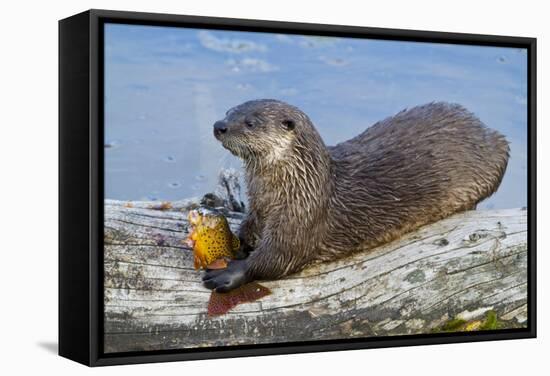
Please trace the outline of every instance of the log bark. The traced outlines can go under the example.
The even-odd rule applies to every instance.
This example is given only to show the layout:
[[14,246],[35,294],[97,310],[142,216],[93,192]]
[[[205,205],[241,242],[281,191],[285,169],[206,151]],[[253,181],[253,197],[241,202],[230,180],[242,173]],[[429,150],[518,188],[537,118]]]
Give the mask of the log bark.
[[[210,291],[202,286],[199,271],[194,270],[192,252],[182,241],[188,234],[187,211],[200,205],[200,200],[194,199],[169,203],[105,201],[104,296],[104,348],[106,352],[191,348],[227,345],[271,343],[427,333],[448,329],[448,322],[466,323],[481,320],[490,312],[497,316],[499,328],[523,327],[527,325],[527,210],[518,209],[465,212],[420,229],[384,246],[337,261],[312,265],[300,273],[278,281],[266,281],[261,283],[272,290],[273,294],[253,303],[242,304],[223,316],[210,318],[206,314]],[[225,213],[234,232],[243,218],[243,214],[225,209]]]

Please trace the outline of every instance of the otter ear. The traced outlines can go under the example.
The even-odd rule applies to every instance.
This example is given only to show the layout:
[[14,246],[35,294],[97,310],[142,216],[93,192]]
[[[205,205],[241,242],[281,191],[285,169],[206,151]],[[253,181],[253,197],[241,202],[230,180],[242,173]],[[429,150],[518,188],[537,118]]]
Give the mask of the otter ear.
[[295,123],[294,121],[290,119],[285,119],[287,120],[283,120],[282,123],[283,127],[288,130],[293,130],[295,127]]

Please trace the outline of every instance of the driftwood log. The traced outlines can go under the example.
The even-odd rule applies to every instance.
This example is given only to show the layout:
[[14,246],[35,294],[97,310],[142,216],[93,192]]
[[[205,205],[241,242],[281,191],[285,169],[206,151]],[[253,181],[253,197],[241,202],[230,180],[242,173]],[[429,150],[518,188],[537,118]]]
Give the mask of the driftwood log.
[[[210,291],[202,286],[199,271],[194,270],[192,252],[182,241],[188,234],[187,212],[200,205],[200,200],[194,199],[168,203],[105,201],[104,297],[104,348],[106,352],[167,349],[243,344],[250,344],[425,333],[442,330],[450,322],[465,323],[483,319],[489,313],[498,318],[498,328],[527,326],[527,211],[522,209],[465,212],[423,228],[387,245],[334,262],[312,265],[300,273],[278,281],[261,282],[273,292],[259,301],[240,305],[225,315],[211,318],[206,315]],[[234,231],[238,226],[244,214],[226,209],[225,213]]]

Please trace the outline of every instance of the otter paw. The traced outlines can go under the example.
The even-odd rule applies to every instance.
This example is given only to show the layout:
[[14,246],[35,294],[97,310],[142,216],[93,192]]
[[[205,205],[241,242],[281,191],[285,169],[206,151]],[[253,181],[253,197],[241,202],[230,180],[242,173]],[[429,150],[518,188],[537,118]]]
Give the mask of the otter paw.
[[217,292],[228,292],[250,281],[250,279],[247,272],[248,268],[245,260],[233,260],[228,263],[227,268],[214,270],[208,269],[207,270],[202,279],[204,283],[204,286]]

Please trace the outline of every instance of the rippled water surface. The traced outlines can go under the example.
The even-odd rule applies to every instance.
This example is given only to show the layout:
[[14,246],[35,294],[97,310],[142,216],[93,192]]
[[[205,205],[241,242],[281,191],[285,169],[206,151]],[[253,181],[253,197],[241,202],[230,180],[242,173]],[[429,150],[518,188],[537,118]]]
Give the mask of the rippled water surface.
[[227,109],[247,100],[259,98],[273,98],[283,100],[299,107],[310,116],[327,144],[331,145],[352,137],[374,123],[405,108],[433,101],[458,102],[474,112],[486,124],[504,134],[511,143],[511,159],[503,182],[497,193],[479,206],[486,208],[525,207],[527,179],[527,54],[522,49],[320,37],[309,37],[260,33],[217,31],[180,28],[109,24],[105,28],[105,194],[107,198],[128,200],[141,199],[171,200],[205,194],[215,187],[220,167],[240,167],[240,163],[218,144],[212,135],[212,124],[223,116]]

